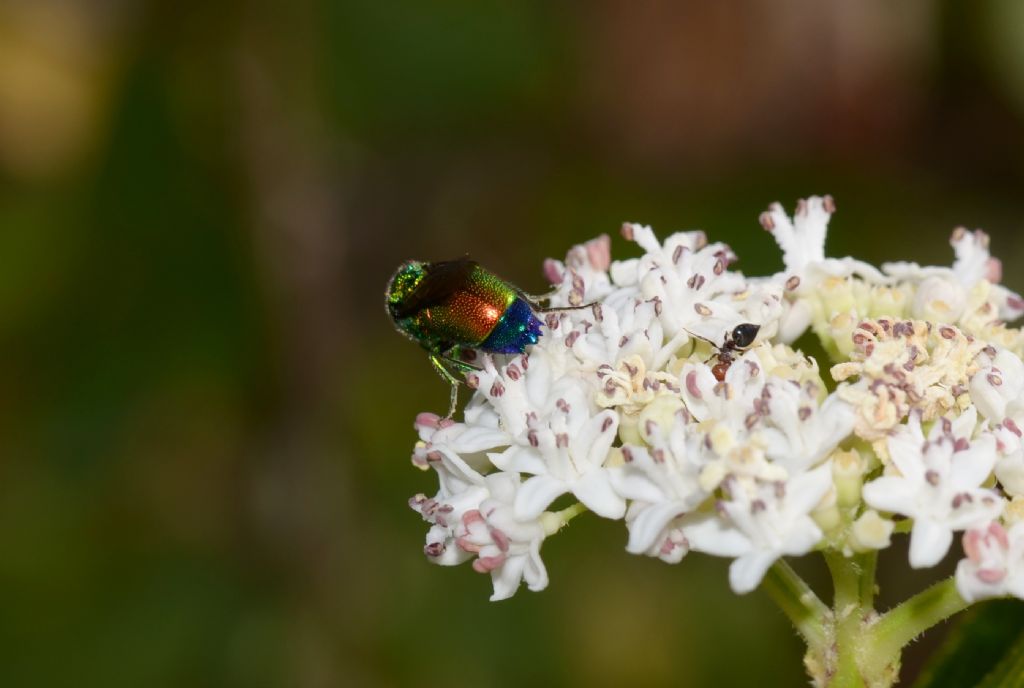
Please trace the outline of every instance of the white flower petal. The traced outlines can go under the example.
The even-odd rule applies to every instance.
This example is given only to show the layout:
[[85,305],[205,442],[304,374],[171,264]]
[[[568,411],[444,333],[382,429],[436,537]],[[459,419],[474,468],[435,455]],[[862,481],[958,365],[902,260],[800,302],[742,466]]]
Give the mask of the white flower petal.
[[777,553],[761,550],[755,550],[738,558],[730,565],[729,572],[730,587],[738,594],[745,594],[753,590],[759,585],[768,569],[778,558]]
[[649,502],[660,502],[665,496],[664,487],[657,482],[654,474],[634,466],[624,466],[609,469],[609,479],[614,490],[625,499]]
[[907,479],[895,477],[882,477],[872,481],[864,486],[862,494],[865,502],[877,510],[895,513],[906,514],[914,503],[919,489],[916,484]]
[[584,466],[599,466],[603,465],[616,434],[618,426],[618,414],[609,410],[595,416],[584,425],[577,436],[570,438],[571,452],[579,470],[584,470]]
[[547,465],[538,450],[514,445],[501,452],[490,452],[486,454],[494,466],[501,470],[517,473],[541,474],[547,472]]
[[819,503],[832,485],[832,474],[831,461],[805,473],[797,476],[790,480],[786,487],[786,509],[791,513],[807,514]]
[[724,557],[738,557],[751,550],[752,544],[748,537],[730,525],[725,523],[720,517],[708,514],[697,516],[683,526],[683,531],[693,550]]
[[915,521],[912,529],[909,556],[910,565],[914,568],[924,568],[933,566],[939,563],[947,553],[952,542],[953,536],[952,530],[944,525],[925,519],[920,519]]
[[997,459],[995,439],[989,434],[975,439],[967,450],[957,452],[952,455],[952,466],[950,477],[954,485],[961,489],[976,488],[986,481],[992,473]]
[[523,572],[527,563],[525,557],[514,557],[509,559],[501,566],[491,572],[493,591],[489,601],[499,601],[511,598],[516,592],[523,577]]
[[548,508],[552,502],[560,496],[570,491],[571,487],[564,482],[549,475],[536,475],[526,480],[519,489],[514,502],[514,511],[516,518],[524,520],[532,519],[537,517]]
[[619,519],[624,516],[626,508],[625,500],[612,489],[607,470],[595,469],[584,474],[572,487],[573,494],[589,509],[600,516],[612,519]]
[[671,521],[685,512],[685,506],[676,502],[663,502],[642,508],[630,524],[627,551],[634,554],[644,554],[655,545],[656,541],[661,537],[665,528]]

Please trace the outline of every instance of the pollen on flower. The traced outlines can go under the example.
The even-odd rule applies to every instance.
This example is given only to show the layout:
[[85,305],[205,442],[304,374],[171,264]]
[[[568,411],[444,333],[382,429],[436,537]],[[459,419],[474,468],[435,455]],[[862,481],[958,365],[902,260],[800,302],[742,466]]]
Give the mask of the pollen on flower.
[[[412,464],[437,476],[437,493],[416,495],[409,504],[429,525],[423,553],[442,566],[466,562],[491,578],[494,599],[508,598],[522,585],[538,591],[548,584],[540,547],[578,513],[624,522],[620,547],[674,564],[696,552],[731,558],[729,584],[738,594],[754,589],[776,560],[822,549],[848,554],[890,547],[897,513],[911,529],[909,560],[912,567],[933,566],[963,531],[966,555],[956,578],[965,598],[1024,593],[1024,565],[1017,558],[1024,546],[1024,333],[1010,322],[1024,313],[1024,299],[1001,285],[1002,265],[990,253],[986,234],[955,230],[952,266],[889,263],[880,269],[852,257],[830,258],[823,247],[837,206],[828,196],[802,199],[791,216],[775,203],[759,219],[783,251],[783,271],[755,278],[736,270],[733,249],[697,230],[659,238],[648,225],[622,224],[621,236],[639,249],[639,257],[616,261],[608,234],[572,247],[562,260],[545,259],[543,271],[552,285],[537,342],[514,356],[477,351],[465,380],[472,393],[460,420],[425,412],[416,417]],[[813,334],[832,360],[815,360],[793,346],[806,333]],[[756,341],[735,341],[731,336],[739,325],[756,326]],[[558,511],[560,499],[571,499],[576,506]],[[836,384],[821,379],[825,367]]]
[[951,410],[960,408],[960,398],[966,391],[969,380],[978,368],[977,357],[984,347],[984,342],[969,336],[952,326],[921,321],[882,319],[861,321],[852,337],[854,347],[848,362],[834,365],[831,371],[835,381],[842,382],[856,378],[855,382],[839,386],[837,393],[857,409],[856,433],[859,437],[871,441],[881,440],[913,410],[921,411],[923,420],[928,421]]

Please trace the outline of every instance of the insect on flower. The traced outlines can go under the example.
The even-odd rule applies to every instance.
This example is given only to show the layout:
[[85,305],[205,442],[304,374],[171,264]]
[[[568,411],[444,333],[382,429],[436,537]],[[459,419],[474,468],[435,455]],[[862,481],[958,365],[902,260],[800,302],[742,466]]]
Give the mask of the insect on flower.
[[478,369],[471,362],[477,352],[504,354],[524,353],[527,346],[536,343],[542,332],[537,313],[585,308],[591,305],[563,308],[542,308],[539,303],[540,297],[533,297],[501,279],[468,257],[431,263],[411,260],[402,264],[389,281],[385,296],[387,311],[397,330],[426,349],[434,369],[452,386],[448,418],[454,415],[457,402],[458,373]]
[[717,362],[712,368],[712,374],[719,382],[723,381],[727,372],[735,359],[736,354],[745,350],[753,344],[760,329],[760,325],[749,323],[741,323],[728,332],[722,345],[719,345],[712,341],[690,332],[690,334],[709,343],[718,350],[711,358],[717,358]]

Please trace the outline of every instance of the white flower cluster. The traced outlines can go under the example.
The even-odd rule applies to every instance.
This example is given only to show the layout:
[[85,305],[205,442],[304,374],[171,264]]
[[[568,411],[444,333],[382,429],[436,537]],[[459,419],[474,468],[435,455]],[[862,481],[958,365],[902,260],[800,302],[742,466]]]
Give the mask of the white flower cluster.
[[[534,591],[549,582],[540,554],[542,542],[582,510],[626,522],[626,550],[677,563],[691,550],[731,558],[730,585],[739,594],[755,589],[778,558],[828,548],[848,555],[889,546],[894,529],[910,532],[909,565],[932,567],[947,555],[956,532],[962,532],[966,557],[957,568],[957,588],[967,601],[1024,592],[1024,335],[1004,323],[1024,314],[1024,299],[999,285],[1001,269],[983,233],[957,229],[951,237],[956,259],[951,268],[893,262],[880,270],[852,258],[825,258],[826,227],[835,208],[830,197],[800,200],[792,219],[776,203],[760,217],[783,251],[785,270],[768,278],[749,278],[730,268],[736,257],[726,244],[708,242],[703,232],[676,233],[659,243],[650,227],[626,223],[621,233],[644,251],[640,258],[612,262],[607,235],[571,249],[564,261],[547,260],[544,270],[555,286],[551,307],[593,306],[546,313],[543,337],[522,356],[482,356],[466,381],[475,391],[460,422],[425,413],[418,416],[414,465],[437,472],[441,489],[432,497],[417,495],[410,503],[430,525],[424,550],[432,562],[449,565],[472,559],[474,569],[492,575],[495,599],[508,598],[523,580]],[[818,363],[790,346],[810,330],[833,358],[826,382]],[[738,347],[731,333],[743,324],[758,326],[755,342]]]

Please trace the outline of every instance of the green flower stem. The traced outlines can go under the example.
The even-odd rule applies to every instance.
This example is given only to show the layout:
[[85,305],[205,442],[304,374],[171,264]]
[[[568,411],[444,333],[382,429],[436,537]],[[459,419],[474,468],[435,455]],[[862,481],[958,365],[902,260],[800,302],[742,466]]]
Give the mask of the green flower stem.
[[[862,596],[865,585],[862,581],[863,566],[859,558],[848,558],[837,552],[831,551],[824,554],[833,579],[835,591],[833,610],[835,621],[835,648],[836,656],[833,675],[829,684],[830,688],[862,688],[865,684],[858,662],[859,647],[862,636],[862,625],[865,609],[862,605]],[[873,574],[870,583],[873,592]]]
[[557,533],[564,527],[574,518],[589,510],[582,503],[578,502],[562,510],[555,512],[546,512],[541,515],[540,521],[547,535],[551,536]]
[[929,628],[966,608],[969,604],[958,593],[955,586],[955,580],[951,577],[932,586],[897,606],[882,616],[872,630],[869,647],[865,657],[867,662],[872,666],[881,667],[895,659],[905,645]]
[[825,642],[824,623],[830,612],[807,584],[785,561],[779,560],[768,571],[762,584],[763,588],[786,615],[811,649],[821,648]]
[[556,513],[565,523],[567,523],[574,518],[588,510],[586,506],[580,502],[578,502]]
[[872,610],[874,606],[874,599],[876,592],[876,570],[878,553],[875,549],[871,551],[857,556],[856,561],[860,569],[859,590],[859,595],[860,605],[863,612]]

